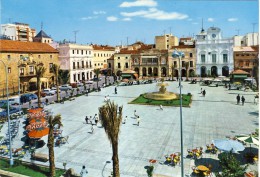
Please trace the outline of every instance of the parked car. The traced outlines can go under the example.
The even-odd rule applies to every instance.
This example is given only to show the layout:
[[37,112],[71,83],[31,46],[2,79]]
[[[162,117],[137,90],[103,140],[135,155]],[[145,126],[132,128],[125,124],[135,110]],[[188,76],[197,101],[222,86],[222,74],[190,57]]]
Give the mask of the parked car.
[[36,94],[30,93],[25,93],[27,94],[23,94],[21,97],[21,102],[25,103],[31,101],[29,100],[33,100],[38,99],[38,96]]
[[[0,100],[0,108],[4,106],[5,105],[7,105],[7,100]],[[10,106],[10,103],[9,104]]]
[[235,84],[231,84],[229,88],[229,90],[238,90],[242,89],[242,85]]
[[62,85],[58,88],[62,91],[72,90],[72,87],[67,84],[63,85]]
[[17,96],[15,97],[9,98],[9,104],[12,105],[19,105],[20,100],[19,96]]
[[[19,108],[13,107],[9,107],[9,113],[10,115],[15,113],[19,113],[20,112]],[[7,117],[7,111],[5,108],[5,110],[0,112],[0,117]]]
[[54,95],[55,93],[55,91],[50,89],[44,89],[43,92],[48,96]]
[[[55,92],[56,95],[57,91],[56,87],[52,87],[51,90]],[[61,92],[59,88],[59,94]]]
[[95,81],[89,80],[85,82],[87,83],[85,84],[93,84],[94,82]]
[[[42,97],[46,97],[47,94],[45,92],[41,91],[40,96]],[[38,91],[36,91],[35,94],[38,95]]]

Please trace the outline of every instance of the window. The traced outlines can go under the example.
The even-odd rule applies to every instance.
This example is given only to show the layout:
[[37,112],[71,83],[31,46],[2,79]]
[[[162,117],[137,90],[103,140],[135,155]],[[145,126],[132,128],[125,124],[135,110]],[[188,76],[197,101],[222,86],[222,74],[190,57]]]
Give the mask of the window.
[[29,74],[34,74],[34,66],[29,66]]
[[77,50],[77,54],[79,54],[79,50]]
[[201,62],[204,63],[205,63],[205,54],[201,54]]
[[99,58],[99,54],[98,52],[98,56]]
[[11,67],[8,67],[8,73],[11,73]]
[[216,54],[212,54],[212,63],[216,63]]
[[121,68],[121,66],[119,62],[118,64],[118,68]]
[[52,55],[50,55],[51,60],[52,59]]
[[193,57],[193,53],[191,53],[189,55],[191,59]]
[[177,66],[177,61],[174,61],[174,66]]
[[120,57],[117,58],[120,59]]
[[111,63],[108,63],[108,68],[111,68]]
[[95,62],[94,66],[98,65],[96,64]]
[[11,56],[9,55],[7,55],[7,59],[10,60],[11,58]]
[[86,51],[86,56],[87,54],[87,49]]
[[38,59],[42,58],[41,57],[41,55],[38,55]]
[[245,64],[248,68],[249,66],[249,62],[246,62]]
[[98,66],[100,66],[100,63],[98,63]]
[[49,63],[49,69],[50,73],[53,73],[52,68],[53,67],[53,63]]
[[106,62],[106,60],[103,61]]
[[78,70],[80,66],[79,63],[80,62],[77,62],[77,66]]
[[128,59],[128,57],[125,57],[125,59]]
[[228,62],[228,58],[227,54],[223,54],[223,62],[226,63]]
[[103,65],[103,63],[100,64]]
[[101,56],[102,58],[102,54],[101,52]]
[[90,69],[92,67],[91,60],[90,62]]
[[193,61],[190,61],[190,67],[195,67],[193,65]]
[[96,57],[96,53],[95,52],[94,57]]
[[20,75],[22,75],[23,77],[24,73],[24,68],[20,68]]
[[88,62],[86,62],[86,68],[88,68]]
[[82,68],[84,68],[84,61],[82,61]]
[[126,62],[125,65],[126,68],[128,68],[128,62]]
[[73,62],[73,69],[75,69],[75,62]]
[[81,50],[81,54],[83,55],[83,50]]
[[75,83],[76,81],[76,74],[73,74],[73,79]]
[[182,66],[180,67],[185,67],[185,61],[182,61]]
[[91,51],[89,51],[89,56],[91,53]]
[[23,57],[23,55],[20,55],[20,59],[24,58]]

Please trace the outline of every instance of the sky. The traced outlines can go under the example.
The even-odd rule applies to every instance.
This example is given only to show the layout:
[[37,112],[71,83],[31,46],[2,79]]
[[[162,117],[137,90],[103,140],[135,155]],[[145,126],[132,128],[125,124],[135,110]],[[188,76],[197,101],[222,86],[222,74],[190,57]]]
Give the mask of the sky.
[[121,45],[131,44],[137,41],[141,41],[148,44],[153,44],[155,36],[159,36],[165,34],[171,34],[178,37],[188,37],[193,36],[199,33],[202,27],[203,20],[203,27],[206,31],[210,26],[219,27],[222,31],[223,37],[231,37],[235,35],[243,35],[253,32],[258,32],[259,24],[259,5],[258,0],[0,0],[1,6],[1,24],[17,22],[27,23],[38,32],[42,29],[56,41],[61,41],[65,40],[75,41],[75,33],[76,35],[76,42],[80,44],[91,44],[89,43],[104,45]]

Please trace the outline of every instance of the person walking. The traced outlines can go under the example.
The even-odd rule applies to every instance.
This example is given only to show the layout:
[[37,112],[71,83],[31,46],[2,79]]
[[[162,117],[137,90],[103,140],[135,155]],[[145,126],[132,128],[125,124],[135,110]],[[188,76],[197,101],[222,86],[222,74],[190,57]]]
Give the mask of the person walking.
[[141,125],[140,124],[140,117],[138,115],[137,120],[137,126]]
[[163,110],[163,106],[161,104],[160,106],[160,110]]
[[89,119],[87,115],[85,119],[86,123],[87,125],[89,123]]
[[117,87],[115,87],[115,94],[117,94]]
[[203,91],[203,95],[205,98],[206,93],[205,88]]
[[48,103],[48,99],[46,97],[45,101],[46,105],[50,104]]
[[137,118],[139,116],[136,114],[136,110],[134,110],[134,117]]
[[89,119],[91,126],[92,124],[92,116],[91,115]]
[[203,94],[203,90],[202,87],[200,93]]
[[95,115],[95,123],[96,127],[99,120],[98,116]]
[[244,107],[245,100],[244,96],[241,97],[242,104]]
[[237,100],[237,104],[241,103],[240,102],[240,95],[238,94],[236,98]]
[[85,166],[83,166],[81,170],[80,175],[82,177],[86,177],[86,176],[88,172],[89,171],[87,171]]
[[124,119],[123,124],[126,124],[127,119],[127,115]]
[[88,96],[88,94],[89,90],[87,88],[86,90],[86,96]]

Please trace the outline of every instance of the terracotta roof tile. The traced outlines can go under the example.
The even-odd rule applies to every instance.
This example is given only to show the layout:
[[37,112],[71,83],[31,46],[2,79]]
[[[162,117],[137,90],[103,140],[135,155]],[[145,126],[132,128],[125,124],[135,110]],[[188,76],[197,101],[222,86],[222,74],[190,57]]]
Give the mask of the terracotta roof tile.
[[39,53],[58,53],[58,50],[55,49],[48,44],[44,43],[34,42],[23,42],[19,41],[5,40],[0,40],[0,51],[3,52],[22,52]]

